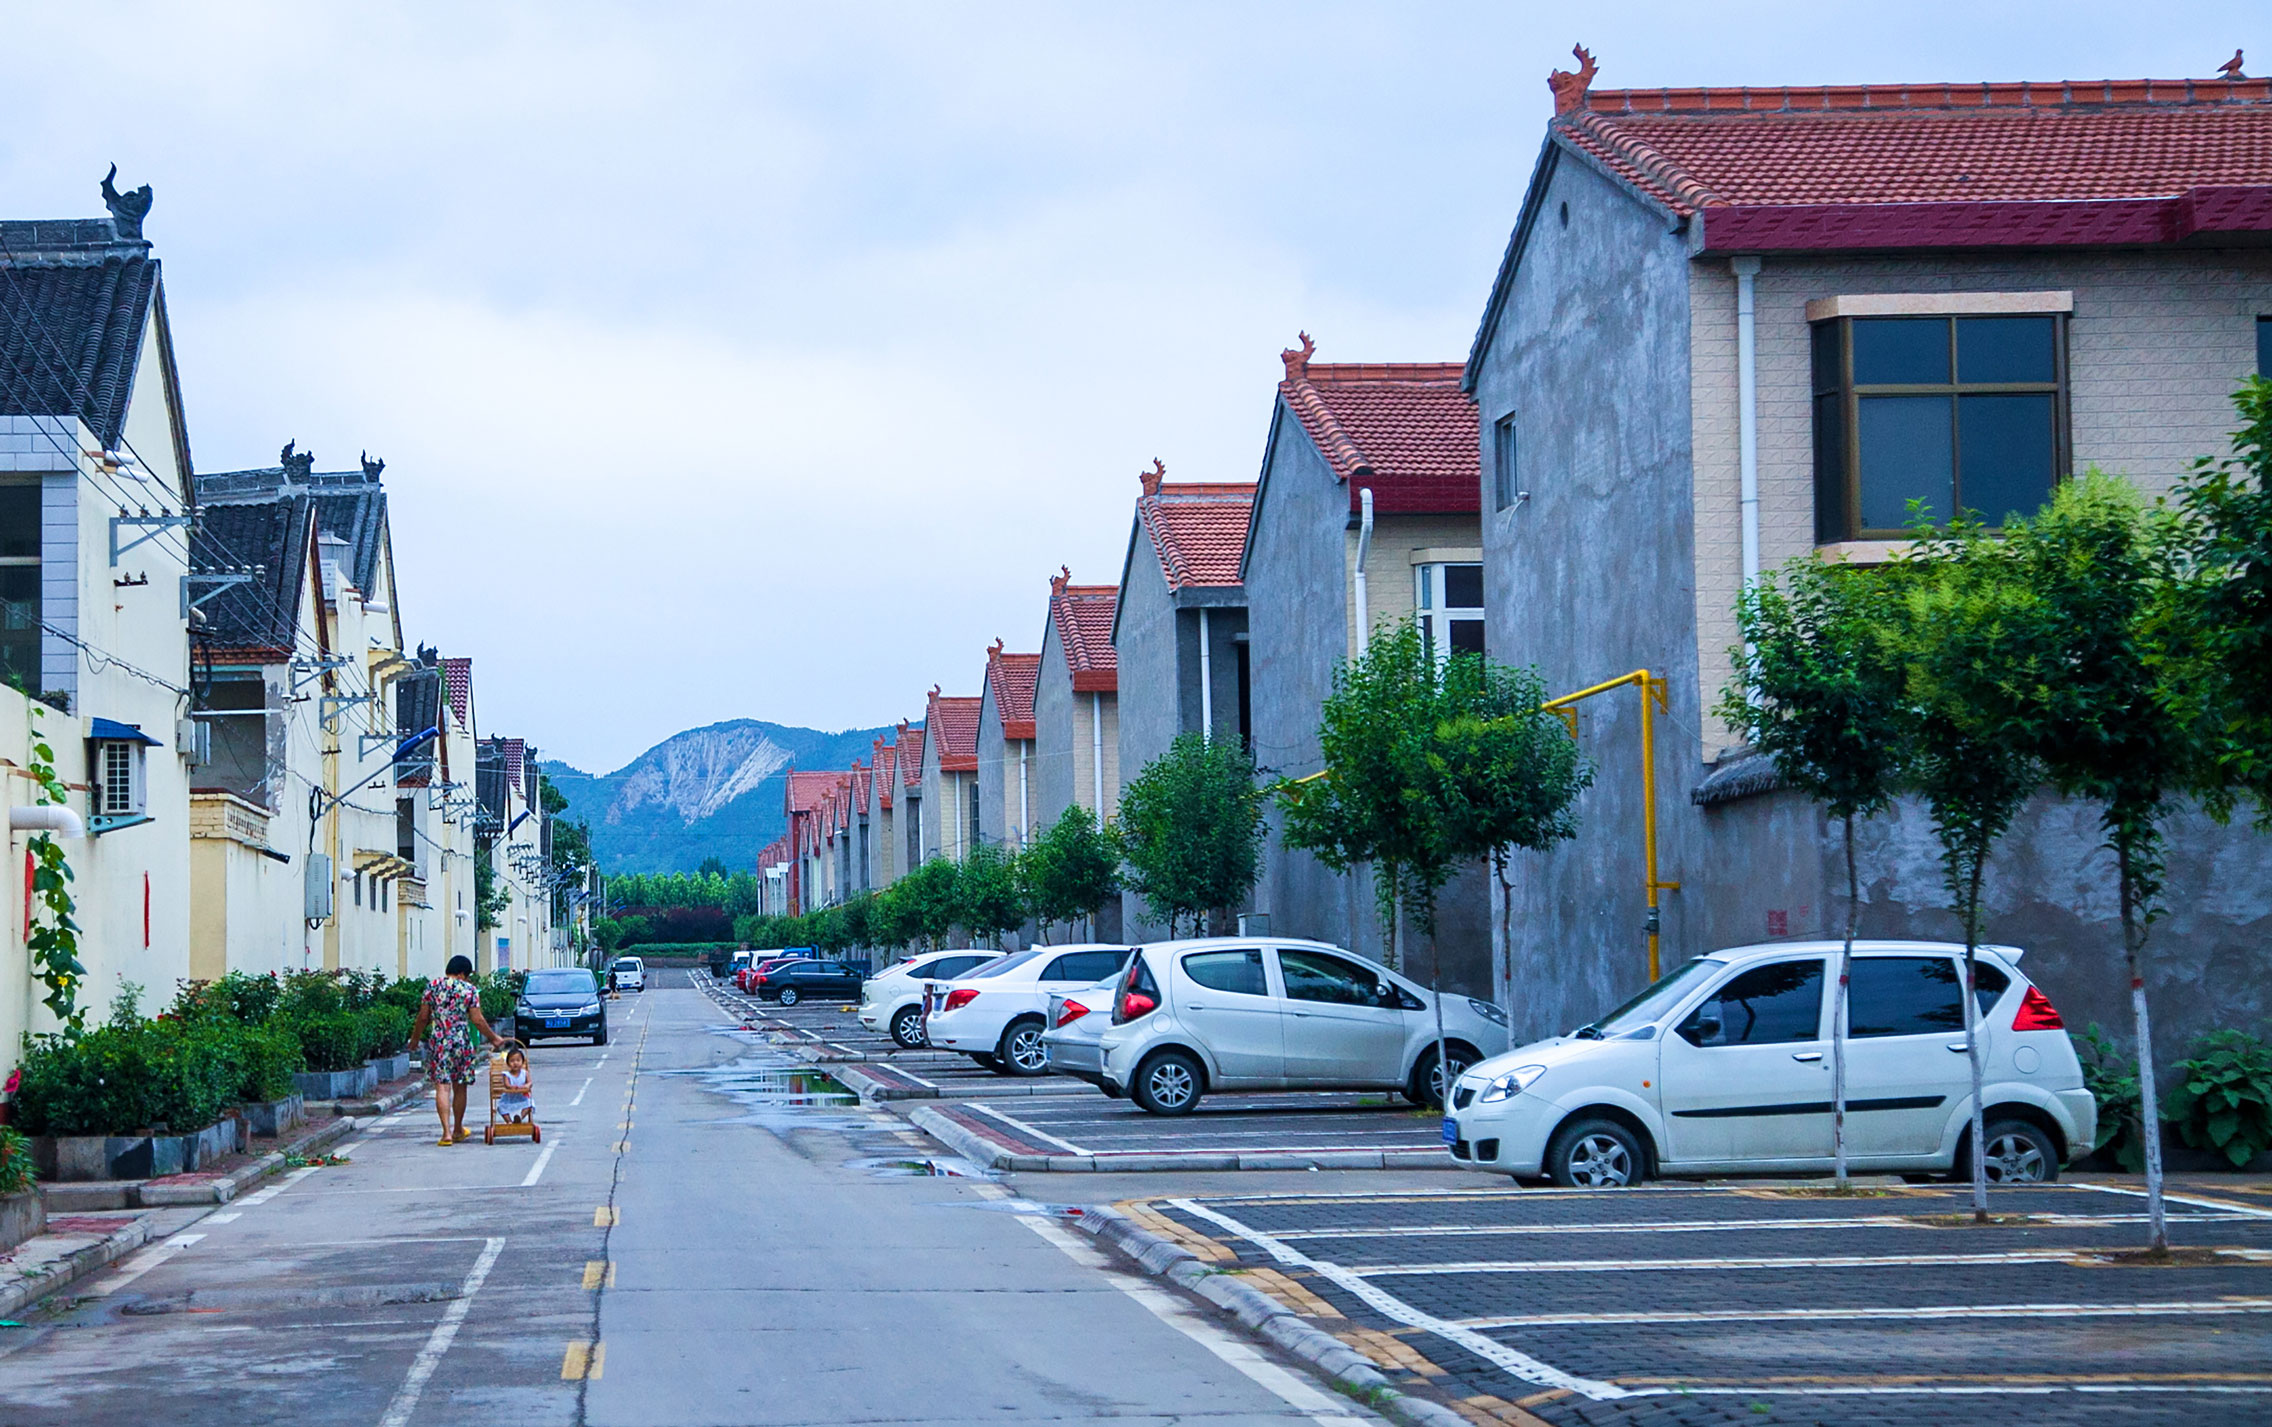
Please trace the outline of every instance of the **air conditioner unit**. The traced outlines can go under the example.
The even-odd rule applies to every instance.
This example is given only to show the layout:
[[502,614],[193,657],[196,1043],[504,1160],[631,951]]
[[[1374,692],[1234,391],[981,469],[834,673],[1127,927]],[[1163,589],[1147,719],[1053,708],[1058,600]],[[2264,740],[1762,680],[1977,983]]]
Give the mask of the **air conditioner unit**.
[[211,721],[192,718],[184,718],[177,721],[176,753],[186,755],[194,765],[211,764]]
[[319,921],[328,919],[333,915],[335,890],[331,857],[327,854],[310,852],[304,861],[305,875],[304,915],[308,921]]

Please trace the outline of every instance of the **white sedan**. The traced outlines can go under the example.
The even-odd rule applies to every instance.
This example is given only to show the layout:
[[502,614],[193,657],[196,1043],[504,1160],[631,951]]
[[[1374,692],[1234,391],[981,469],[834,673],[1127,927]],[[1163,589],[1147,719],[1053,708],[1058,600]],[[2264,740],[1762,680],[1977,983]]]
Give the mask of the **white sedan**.
[[1103,1087],[1103,1060],[1100,1046],[1101,1036],[1110,1023],[1119,980],[1117,975],[1082,990],[1050,993],[1045,1012],[1046,1031],[1042,1041],[1050,1070]]
[[964,975],[1004,955],[1000,951],[981,949],[953,949],[922,954],[891,965],[862,983],[859,1021],[870,1031],[887,1032],[901,1048],[914,1049],[924,1045],[922,997],[926,978],[934,976],[949,978]]
[[924,1032],[931,1047],[964,1052],[985,1067],[1009,1075],[1034,1076],[1049,1072],[1048,1055],[1043,1043],[1049,994],[1086,988],[1121,971],[1135,951],[1131,947],[1084,944],[1029,949],[952,981],[932,979],[927,984]]

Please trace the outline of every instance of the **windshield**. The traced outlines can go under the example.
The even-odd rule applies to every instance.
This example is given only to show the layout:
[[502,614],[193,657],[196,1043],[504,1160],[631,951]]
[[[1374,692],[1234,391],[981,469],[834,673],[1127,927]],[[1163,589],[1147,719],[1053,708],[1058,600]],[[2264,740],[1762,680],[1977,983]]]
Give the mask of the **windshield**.
[[1723,963],[1698,958],[1689,962],[1659,980],[1612,1012],[1577,1032],[1582,1038],[1609,1038],[1656,1022],[1701,980],[1723,969]]
[[580,969],[564,969],[529,972],[524,994],[554,996],[596,992],[596,984],[591,972]]
[[639,958],[633,957],[626,957],[621,959],[615,964],[618,969],[635,971],[643,969],[643,964]]
[[1032,961],[1042,953],[1038,950],[1030,950],[1005,956],[967,974],[964,979],[973,979],[996,976]]

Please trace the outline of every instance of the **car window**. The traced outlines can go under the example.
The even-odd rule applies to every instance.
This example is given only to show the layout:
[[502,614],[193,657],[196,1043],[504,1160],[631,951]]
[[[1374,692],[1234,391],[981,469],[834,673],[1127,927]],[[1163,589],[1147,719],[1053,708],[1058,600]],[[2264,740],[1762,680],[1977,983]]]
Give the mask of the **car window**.
[[998,958],[991,963],[969,973],[971,979],[997,976],[1030,962],[1042,954],[1038,951],[1031,950]]
[[1741,971],[1715,991],[1686,1018],[1677,1033],[1697,1046],[1733,1046],[1810,1041],[1819,1038],[1824,962],[1813,959],[1775,962]]
[[1111,975],[1123,967],[1131,951],[1124,949],[1106,949],[1066,953],[1056,958],[1044,971],[1040,979],[1052,981],[1069,981],[1087,984]]
[[[1951,957],[1863,957],[1853,963],[1849,986],[1849,1034],[1855,1038],[1960,1033],[1964,1029],[1960,996],[1961,964]],[[1981,1015],[1994,1005],[2011,984],[2008,976],[1999,968],[1984,960],[1976,962],[1976,994]]]
[[954,955],[940,958],[925,968],[923,975],[936,978],[950,978],[960,976],[994,958],[982,955]]
[[637,958],[633,957],[621,958],[616,964],[617,969],[635,971],[643,970],[643,963]]
[[1338,1004],[1398,1008],[1406,999],[1400,991],[1368,968],[1340,957],[1312,950],[1282,949],[1278,955],[1288,999]]
[[580,969],[562,969],[530,972],[524,992],[531,995],[564,995],[596,991],[596,982],[591,971]]
[[1264,996],[1268,994],[1261,952],[1257,950],[1228,950],[1187,954],[1182,962],[1185,973],[1195,983],[1210,990],[1239,995]]
[[1581,1035],[1591,1031],[1602,1038],[1613,1038],[1625,1032],[1653,1024],[1701,982],[1722,970],[1724,963],[1699,959],[1691,961],[1662,977],[1627,1002],[1582,1030]]

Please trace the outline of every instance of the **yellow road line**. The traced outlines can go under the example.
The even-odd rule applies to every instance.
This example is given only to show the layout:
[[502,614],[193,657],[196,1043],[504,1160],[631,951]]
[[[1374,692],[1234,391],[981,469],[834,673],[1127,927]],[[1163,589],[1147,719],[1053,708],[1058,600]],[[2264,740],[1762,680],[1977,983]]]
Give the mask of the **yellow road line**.
[[566,1346],[560,1375],[563,1381],[596,1380],[601,1378],[604,1369],[605,1343],[588,1343],[575,1340]]
[[615,1286],[616,1269],[613,1261],[593,1260],[586,1263],[582,1277],[582,1287],[588,1291],[596,1290],[603,1286],[611,1288]]
[[602,1205],[595,1210],[593,1222],[594,1227],[611,1227],[620,1223],[620,1211],[614,1206]]

